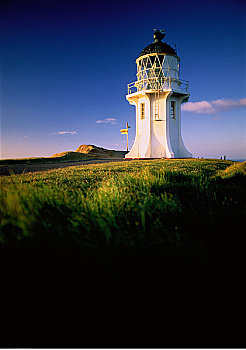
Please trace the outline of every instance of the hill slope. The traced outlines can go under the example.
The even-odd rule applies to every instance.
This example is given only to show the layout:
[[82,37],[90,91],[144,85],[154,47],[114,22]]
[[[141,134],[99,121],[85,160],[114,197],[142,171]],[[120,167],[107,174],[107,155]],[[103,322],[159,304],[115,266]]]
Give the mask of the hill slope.
[[76,149],[76,153],[77,152],[93,156],[93,158],[124,158],[124,155],[128,152],[124,151],[120,151],[110,150],[100,147],[98,147],[94,145],[81,145]]
[[50,157],[34,157],[26,158],[10,159],[6,159],[0,160],[0,166],[18,164],[36,164],[55,163],[85,160],[92,159],[121,159],[125,157],[126,151],[121,151],[109,150],[99,147],[92,145],[81,145],[74,151],[67,151],[59,153],[56,153]]
[[64,151],[66,152],[56,153],[49,158],[59,158],[59,160],[64,161],[69,161],[84,160],[90,158],[90,156],[77,152],[69,151]]

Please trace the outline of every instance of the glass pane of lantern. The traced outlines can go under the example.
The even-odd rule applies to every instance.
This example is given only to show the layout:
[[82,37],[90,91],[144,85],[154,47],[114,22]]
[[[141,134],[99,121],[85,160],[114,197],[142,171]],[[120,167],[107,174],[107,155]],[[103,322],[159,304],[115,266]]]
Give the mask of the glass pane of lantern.
[[151,60],[150,60],[148,56],[147,64],[147,68],[151,68],[152,66]]
[[153,64],[155,60],[155,57],[157,56],[150,56],[149,59],[150,57],[151,64]]
[[159,60],[161,65],[163,64],[164,57],[166,56],[163,55],[158,55]]
[[155,63],[155,67],[160,67],[161,65],[160,66],[159,56],[156,56]]
[[143,69],[146,69],[147,57],[145,58],[143,58],[142,63]]

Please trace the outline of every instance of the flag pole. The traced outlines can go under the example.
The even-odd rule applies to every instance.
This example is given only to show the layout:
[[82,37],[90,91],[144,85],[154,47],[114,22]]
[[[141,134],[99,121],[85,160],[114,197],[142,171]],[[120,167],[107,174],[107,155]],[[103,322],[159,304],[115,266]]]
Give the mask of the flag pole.
[[120,130],[121,134],[127,134],[127,153],[129,151],[128,148],[128,129],[131,128],[128,123],[127,121],[126,125],[126,129],[122,129]]
[[126,123],[127,131],[127,153],[128,151],[128,122]]

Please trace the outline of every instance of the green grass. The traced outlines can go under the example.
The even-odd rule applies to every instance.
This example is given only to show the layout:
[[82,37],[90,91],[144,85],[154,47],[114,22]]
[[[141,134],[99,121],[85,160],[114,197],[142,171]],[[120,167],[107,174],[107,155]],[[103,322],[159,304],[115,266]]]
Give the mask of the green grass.
[[245,164],[219,160],[191,159],[189,160],[151,160],[81,166],[44,172],[11,176],[1,178],[2,191],[0,201],[1,220],[0,243],[2,248],[24,247],[42,249],[53,249],[64,252],[74,249],[84,255],[96,256],[126,252],[140,253],[150,251],[167,256],[207,257],[216,256],[218,250],[223,254],[227,254],[238,246],[240,255],[244,241],[243,220],[245,213],[246,183]]
[[222,160],[188,159],[184,160],[145,160],[89,165],[29,174],[5,176],[1,178],[0,209],[1,213],[0,236],[1,287],[2,299],[1,314],[5,320],[1,334],[1,345],[5,347],[106,347],[192,348],[245,347],[245,254],[246,164]]

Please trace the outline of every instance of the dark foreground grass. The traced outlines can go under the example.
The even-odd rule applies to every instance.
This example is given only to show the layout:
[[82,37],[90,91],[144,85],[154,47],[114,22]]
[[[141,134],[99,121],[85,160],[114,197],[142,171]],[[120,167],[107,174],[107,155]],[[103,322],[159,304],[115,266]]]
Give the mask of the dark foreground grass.
[[111,164],[73,168],[29,175],[13,176],[2,179],[2,193],[0,205],[2,216],[0,240],[2,247],[24,244],[50,249],[58,246],[65,250],[73,246],[87,254],[99,255],[120,253],[124,250],[134,251],[158,251],[166,256],[195,256],[201,259],[214,253],[231,239],[231,234],[227,235],[225,229],[229,227],[233,230],[242,223],[245,197],[245,162],[231,166],[231,162],[187,160],[181,161],[154,161],[144,162],[138,161],[127,164]]
[[[4,345],[29,346],[130,347],[230,347],[245,346],[244,323],[243,316],[245,309],[243,284],[245,252],[245,230],[244,225],[246,189],[245,163],[213,160],[150,160],[87,166],[2,178],[2,192],[0,206],[2,214],[0,239],[2,263],[12,284],[13,297],[9,306],[18,320],[14,328],[16,337],[5,339]],[[21,322],[21,318],[28,308],[29,321],[26,329]],[[55,325],[61,330],[54,332]]]

